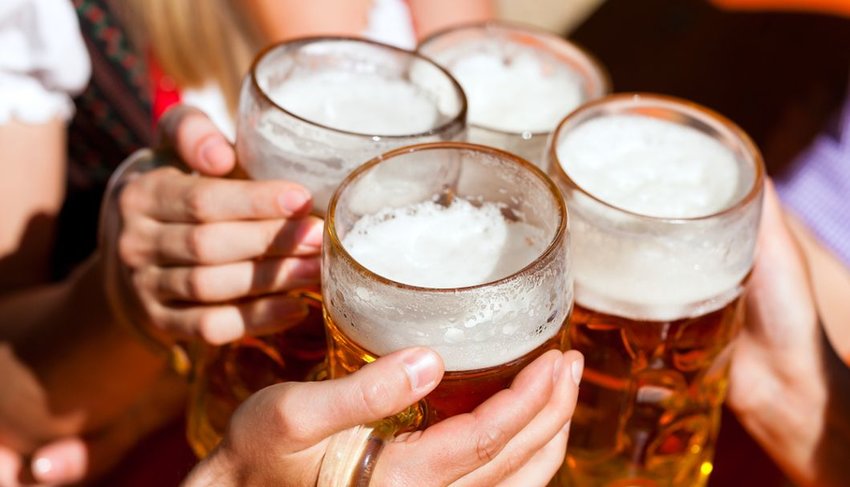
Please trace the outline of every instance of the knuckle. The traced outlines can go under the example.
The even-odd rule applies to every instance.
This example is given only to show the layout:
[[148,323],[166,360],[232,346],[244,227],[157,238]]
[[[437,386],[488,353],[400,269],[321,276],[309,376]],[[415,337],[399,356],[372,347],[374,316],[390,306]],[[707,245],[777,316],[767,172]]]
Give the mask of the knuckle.
[[190,257],[199,262],[207,262],[211,260],[213,256],[212,246],[213,246],[215,237],[209,227],[200,225],[192,227],[186,234],[186,247]]
[[496,457],[506,443],[508,438],[506,433],[502,429],[495,427],[487,427],[477,435],[475,448],[477,459],[482,462],[490,462]]
[[185,289],[187,298],[202,301],[210,300],[214,299],[214,293],[211,285],[211,281],[205,269],[196,267],[188,270],[186,277]]
[[208,220],[212,214],[212,204],[214,199],[210,187],[205,184],[200,183],[193,186],[186,194],[185,199],[186,210],[190,218],[200,221]]
[[367,413],[376,420],[390,415],[396,412],[393,407],[392,392],[388,386],[384,381],[370,381],[358,383],[357,390],[357,396]]
[[297,392],[293,390],[297,385],[288,383],[281,385],[286,387],[279,396],[274,406],[271,426],[292,444],[306,444],[312,442],[312,435],[308,427],[302,422],[298,420],[299,412],[294,410],[292,398]]
[[118,240],[117,251],[120,261],[125,265],[131,268],[136,268],[142,265],[145,261],[145,257],[136,239],[130,234],[125,233],[120,236]]
[[119,200],[118,202],[120,211],[123,218],[126,218],[141,206],[142,190],[138,181],[135,181],[128,184],[124,187],[119,196]]

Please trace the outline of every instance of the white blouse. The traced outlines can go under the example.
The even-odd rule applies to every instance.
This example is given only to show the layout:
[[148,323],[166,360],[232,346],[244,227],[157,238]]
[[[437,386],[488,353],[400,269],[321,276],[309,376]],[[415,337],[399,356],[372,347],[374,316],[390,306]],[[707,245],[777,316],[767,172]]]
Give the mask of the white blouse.
[[[91,65],[74,8],[69,0],[0,0],[0,124],[5,123],[12,118],[29,123],[42,123],[56,116],[68,121],[73,114],[72,97],[84,89],[91,77]],[[410,11],[405,0],[376,0],[369,17],[369,24],[364,35],[372,39],[410,49],[416,46]],[[215,85],[199,89],[183,90],[183,102],[198,107],[206,113],[232,141],[235,131],[222,94]]]
[[91,73],[90,60],[82,37],[74,8],[68,0],[1,0],[0,5],[0,124],[14,119],[27,123],[43,123],[57,116],[67,121],[73,114],[73,105],[71,97],[81,92],[88,83]]

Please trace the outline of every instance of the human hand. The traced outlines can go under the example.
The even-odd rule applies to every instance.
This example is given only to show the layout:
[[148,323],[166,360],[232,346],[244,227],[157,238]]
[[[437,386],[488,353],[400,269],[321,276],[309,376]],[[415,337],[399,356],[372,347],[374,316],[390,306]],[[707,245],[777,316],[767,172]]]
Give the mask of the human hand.
[[841,479],[832,475],[850,460],[850,414],[850,380],[847,369],[837,357],[826,339],[819,323],[806,259],[785,222],[780,204],[772,185],[767,183],[756,262],[749,284],[746,323],[736,344],[730,370],[727,404],[735,411],[741,422],[789,476],[801,485],[839,485]]
[[[192,471],[184,484],[189,487],[201,485],[316,485],[321,462],[331,436],[354,426],[376,421],[399,412],[428,394],[442,379],[443,367],[438,355],[424,347],[400,351],[383,357],[345,378],[320,382],[277,384],[255,393],[234,414],[227,434],[219,447]],[[550,351],[544,354],[520,372],[509,389],[499,392],[470,413],[455,416],[421,431],[400,435],[387,443],[378,458],[372,478],[372,485],[545,485],[563,462],[570,418],[574,409],[583,360],[577,352]]]
[[318,283],[319,276],[319,254],[322,237],[322,221],[309,215],[312,196],[303,188],[287,181],[250,181],[218,178],[234,169],[235,155],[233,149],[208,118],[196,110],[184,107],[168,111],[161,124],[163,145],[173,150],[186,165],[202,175],[187,174],[171,167],[159,168],[132,179],[123,189],[119,203],[123,224],[117,251],[128,272],[129,290],[141,311],[141,322],[153,327],[154,335],[184,338],[198,335],[214,345],[236,340],[244,334],[280,327],[283,323],[299,321],[308,311],[300,299],[286,295],[284,291]]
[[81,430],[78,426],[84,415],[78,413],[64,414],[48,411],[39,403],[19,404],[19,412],[40,419],[37,430],[29,428],[22,430],[16,422],[16,418],[4,414],[0,420],[0,487],[14,487],[55,485],[88,484],[102,478],[124,459],[124,455],[152,433],[162,427],[164,420],[172,418],[180,411],[185,410],[184,378],[170,374],[155,386],[147,389],[136,402],[110,421],[93,430]]

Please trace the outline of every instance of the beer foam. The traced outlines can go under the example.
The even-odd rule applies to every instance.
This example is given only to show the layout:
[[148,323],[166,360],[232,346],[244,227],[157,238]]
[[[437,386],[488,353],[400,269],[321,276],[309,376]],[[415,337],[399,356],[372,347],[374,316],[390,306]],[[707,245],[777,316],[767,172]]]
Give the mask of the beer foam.
[[560,141],[558,149],[563,168],[574,182],[591,194],[610,204],[629,211],[649,216],[671,218],[690,218],[708,215],[723,210],[740,197],[738,189],[739,165],[734,154],[720,142],[698,130],[667,121],[646,117],[626,115],[612,115],[590,120],[574,128]]
[[[426,201],[361,217],[342,239],[343,246],[357,261],[377,274],[397,282],[434,290],[378,285],[343,265],[325,266],[326,305],[334,321],[347,336],[371,352],[381,355],[406,347],[418,345],[432,347],[442,356],[447,370],[472,370],[504,364],[531,352],[553,337],[564,322],[571,307],[572,287],[566,269],[566,252],[548,254],[547,265],[531,275],[495,282],[524,268],[540,256],[550,243],[552,236],[542,229],[529,224],[505,219],[501,206],[493,203],[475,204],[457,197],[449,207]],[[450,291],[454,288],[474,286],[490,282],[487,287]]]
[[405,135],[426,132],[436,125],[439,113],[434,100],[405,80],[385,78],[376,74],[340,71],[323,72],[294,77],[269,91],[268,95],[277,104],[299,117],[334,129],[369,135]]
[[[575,254],[576,301],[581,305],[598,311],[644,320],[672,320],[701,314],[721,307],[736,297],[751,266],[759,212],[758,204],[736,216],[710,218],[682,223],[668,222],[626,214],[605,206],[576,190],[568,189],[565,194],[571,213],[573,247]],[[671,122],[638,115],[608,115],[584,122],[563,135],[557,147],[559,161],[569,177],[589,194],[615,207],[639,214],[659,218],[693,218],[715,214],[737,203],[752,185],[753,173],[730,149],[701,131]]]
[[584,101],[585,96],[582,87],[582,79],[573,71],[561,63],[544,63],[533,53],[521,53],[511,57],[503,56],[492,53],[478,53],[460,58],[451,65],[451,71],[467,94],[469,106],[469,123],[498,130],[516,133],[529,132],[536,133],[552,131],[560,120]]
[[502,216],[500,207],[492,203],[486,203],[477,208],[464,199],[457,199],[448,207],[431,202],[425,202],[397,209],[385,209],[375,214],[362,217],[346,235],[343,245],[352,256],[365,267],[382,276],[400,283],[428,288],[448,288],[472,286],[496,280],[518,271],[533,261],[546,247],[542,230],[521,222],[509,222]]

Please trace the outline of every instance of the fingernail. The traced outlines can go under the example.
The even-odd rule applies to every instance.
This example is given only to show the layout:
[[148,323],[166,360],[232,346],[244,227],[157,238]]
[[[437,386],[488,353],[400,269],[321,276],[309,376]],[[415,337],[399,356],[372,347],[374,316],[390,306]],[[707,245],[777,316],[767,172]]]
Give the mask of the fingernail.
[[439,374],[439,367],[437,358],[435,352],[425,349],[415,349],[404,357],[402,361],[413,391],[421,390],[429,387],[437,381]]
[[55,458],[50,458],[46,456],[41,456],[33,460],[31,468],[34,476],[40,482],[48,482],[50,483],[63,480],[67,476],[65,472],[66,468],[61,457]]
[[209,136],[202,144],[200,150],[200,156],[203,163],[208,169],[215,170],[225,169],[232,165],[234,161],[234,157],[233,150],[229,143],[221,136]]
[[561,374],[560,374],[563,364],[563,354],[559,354],[555,361],[553,365],[553,383],[557,383]]
[[579,358],[571,363],[571,373],[573,380],[576,385],[579,385],[583,374],[584,362],[583,358]]
[[291,213],[295,213],[303,209],[310,200],[311,198],[310,194],[301,189],[290,189],[285,192],[279,197],[279,201],[283,209]]

